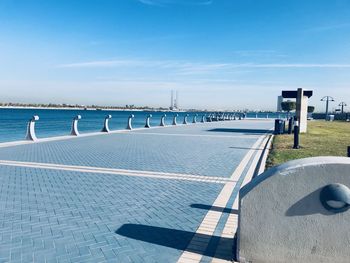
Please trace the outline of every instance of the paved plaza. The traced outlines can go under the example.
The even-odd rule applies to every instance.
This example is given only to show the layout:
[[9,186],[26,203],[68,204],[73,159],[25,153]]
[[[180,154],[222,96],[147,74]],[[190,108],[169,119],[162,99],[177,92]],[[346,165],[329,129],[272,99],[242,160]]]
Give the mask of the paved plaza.
[[64,138],[41,142],[0,146],[0,262],[223,262],[231,260],[237,214],[237,195],[241,185],[252,177],[261,152],[274,122],[267,120],[239,120],[142,129],[71,138]]

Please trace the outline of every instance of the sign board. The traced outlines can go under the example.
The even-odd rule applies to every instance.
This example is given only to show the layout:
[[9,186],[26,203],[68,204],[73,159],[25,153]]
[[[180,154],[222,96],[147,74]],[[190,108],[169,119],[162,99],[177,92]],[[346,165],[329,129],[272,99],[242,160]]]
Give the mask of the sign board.
[[[282,91],[282,97],[285,98],[297,98],[297,91]],[[307,96],[309,98],[313,95],[313,91],[309,90],[304,90],[303,92],[303,96]]]

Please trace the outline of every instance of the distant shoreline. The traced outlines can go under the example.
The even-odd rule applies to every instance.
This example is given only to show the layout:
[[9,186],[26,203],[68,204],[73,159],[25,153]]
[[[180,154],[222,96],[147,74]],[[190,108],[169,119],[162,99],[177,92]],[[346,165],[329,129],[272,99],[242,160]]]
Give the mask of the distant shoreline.
[[68,110],[91,111],[126,111],[145,112],[143,111],[152,112],[204,112],[208,113],[215,112],[242,112],[265,113],[282,113],[284,112],[267,111],[257,110],[259,111],[253,110],[248,110],[244,111],[240,110],[209,110],[189,109],[173,110],[162,108],[107,108],[103,108],[95,107],[97,108],[89,107],[63,107],[33,106],[0,106],[0,109],[28,109],[57,110]]
[[[261,111],[249,110],[245,111],[239,110],[231,110],[233,111],[225,110],[210,110],[188,109],[175,110],[155,108],[147,108],[143,109],[135,108],[105,108],[77,107],[52,107],[42,106],[44,107],[36,106],[0,106],[0,109],[33,109],[54,110],[69,110],[90,111],[128,111],[143,112],[141,111],[154,112],[204,112],[208,113],[217,112],[243,112],[264,113],[277,113],[279,112],[271,111]],[[280,112],[278,113],[282,113],[284,112]]]
[[171,111],[173,110],[165,109],[127,109],[103,108],[95,108],[75,107],[45,107],[27,106],[0,106],[0,109],[34,109],[53,110],[69,110],[96,111],[151,111],[170,112],[168,111],[177,112],[185,112],[185,110]]

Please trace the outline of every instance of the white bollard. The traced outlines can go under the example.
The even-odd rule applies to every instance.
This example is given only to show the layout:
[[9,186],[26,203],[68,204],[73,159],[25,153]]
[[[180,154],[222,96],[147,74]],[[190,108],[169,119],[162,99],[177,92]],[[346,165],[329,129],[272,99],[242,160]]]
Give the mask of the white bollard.
[[108,132],[106,133],[110,132],[109,125],[109,119],[113,118],[112,117],[112,115],[107,115],[105,118],[104,122],[104,126],[101,131],[104,132]]
[[29,120],[29,121],[27,125],[26,141],[27,140],[36,141],[37,139],[35,132],[35,121],[39,120],[39,116],[35,115]]
[[78,122],[81,118],[81,115],[78,115],[74,117],[72,123],[71,131],[71,135],[75,136],[79,136],[80,134],[78,130]]
[[132,130],[133,129],[132,126],[132,120],[134,117],[134,116],[132,113],[128,118],[127,128],[125,129]]
[[183,124],[186,125],[187,123],[187,118],[189,115],[190,114],[186,114],[184,117]]
[[197,122],[196,117],[197,119],[198,114],[196,114],[193,116],[193,120],[192,123],[196,123]]
[[165,126],[165,120],[166,114],[164,114],[161,118],[160,126]]
[[151,127],[150,124],[150,118],[153,116],[150,114],[146,117],[146,121],[145,128],[150,128]]
[[175,114],[173,118],[173,122],[172,125],[177,125],[177,120],[178,114]]

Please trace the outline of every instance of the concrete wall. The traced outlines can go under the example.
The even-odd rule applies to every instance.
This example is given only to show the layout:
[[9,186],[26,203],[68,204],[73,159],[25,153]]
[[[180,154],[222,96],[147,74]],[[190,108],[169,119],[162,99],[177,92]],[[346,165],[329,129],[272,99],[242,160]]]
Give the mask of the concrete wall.
[[331,183],[340,183],[350,187],[350,158],[342,157],[318,157],[292,161],[271,169],[257,177],[240,191],[240,204],[237,255],[242,262],[309,262],[350,262],[350,210],[340,213],[334,213],[326,210],[320,202],[320,192],[323,187]]
[[306,133],[307,131],[307,119],[308,97],[306,96],[304,96],[304,90],[300,88],[299,87],[297,91],[296,108],[296,116],[299,122],[299,125],[300,133]]

